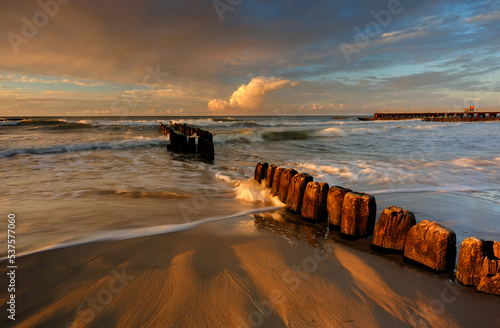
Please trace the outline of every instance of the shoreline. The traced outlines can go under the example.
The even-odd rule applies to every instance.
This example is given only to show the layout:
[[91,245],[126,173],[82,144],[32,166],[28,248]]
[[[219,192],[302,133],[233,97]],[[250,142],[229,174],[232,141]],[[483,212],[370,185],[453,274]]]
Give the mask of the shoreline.
[[[20,288],[17,293],[18,310],[16,323],[18,327],[93,327],[112,326],[121,327],[150,325],[195,327],[199,325],[237,327],[269,326],[312,327],[342,326],[351,327],[418,326],[447,327],[499,325],[500,319],[492,315],[500,304],[500,297],[478,293],[445,278],[402,266],[390,259],[364,252],[329,239],[315,238],[305,223],[303,230],[297,225],[280,226],[279,222],[266,219],[260,223],[247,215],[223,221],[211,222],[186,231],[115,241],[104,241],[28,255],[19,260],[18,279]],[[2,322],[7,327],[10,323],[3,317]],[[2,295],[1,300],[6,302],[6,296]]]
[[[424,219],[437,221],[450,226],[457,233],[457,244],[461,243],[464,239],[471,235],[488,240],[494,240],[500,233],[500,222],[491,221],[487,225],[479,219],[486,217],[495,217],[500,215],[500,209],[496,202],[452,192],[445,193],[437,191],[406,191],[404,192],[396,192],[374,193],[378,206],[377,217],[379,217],[384,208],[398,204],[414,213],[419,221]],[[120,239],[123,234],[129,232],[132,239],[140,236],[136,234],[142,230],[156,230],[169,225],[174,229],[178,228],[183,223],[174,223],[163,225],[157,223],[160,219],[155,219],[142,228],[133,228],[116,230],[90,231],[86,234],[73,236],[68,240],[64,240],[60,243],[48,243],[47,240],[56,240],[60,235],[51,234],[43,235],[41,247],[33,248],[30,243],[28,250],[19,252],[20,256],[68,246],[108,239]],[[238,211],[237,207],[233,206],[234,213],[226,211],[218,211],[200,220],[190,222],[197,225],[199,221],[209,221],[213,218],[222,220],[226,217],[241,215],[252,212],[260,213],[272,204],[259,203],[263,208],[242,208]],[[32,232],[24,236],[25,245]],[[31,211],[27,213],[21,212],[25,216],[32,215]],[[160,206],[160,203],[151,203],[151,206]],[[108,237],[97,238],[96,234]],[[462,204],[457,208],[456,204]],[[5,260],[3,256],[0,261]]]

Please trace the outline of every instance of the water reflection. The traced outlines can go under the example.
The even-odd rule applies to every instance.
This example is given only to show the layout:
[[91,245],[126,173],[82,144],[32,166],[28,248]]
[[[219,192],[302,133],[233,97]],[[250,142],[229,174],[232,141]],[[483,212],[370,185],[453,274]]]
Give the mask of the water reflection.
[[254,214],[254,224],[257,229],[264,230],[269,230],[286,239],[292,244],[297,244],[301,242],[305,242],[315,247],[321,246],[325,244],[325,239],[328,235],[326,221],[324,224],[310,223],[301,219],[300,216],[286,212],[286,210],[282,209],[273,212]]

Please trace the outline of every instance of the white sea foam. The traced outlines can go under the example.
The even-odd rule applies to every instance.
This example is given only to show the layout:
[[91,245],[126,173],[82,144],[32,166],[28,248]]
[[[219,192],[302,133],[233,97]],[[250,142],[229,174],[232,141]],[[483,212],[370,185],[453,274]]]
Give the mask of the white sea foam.
[[239,182],[239,180],[233,179],[226,175],[225,175],[221,172],[217,172],[215,176],[219,179],[225,182],[234,186],[236,186]]
[[241,200],[249,202],[266,203],[272,203],[277,206],[286,206],[277,197],[272,195],[270,189],[265,187],[263,184],[259,183],[253,179],[253,177],[243,181],[231,178],[221,172],[217,172],[216,177],[221,180],[229,184],[234,187],[234,191],[236,195],[235,198]]
[[346,166],[345,165],[340,167],[335,166],[323,165],[317,165],[310,163],[299,163],[295,166],[299,168],[304,168],[311,171],[330,174],[333,174],[341,176],[347,179],[353,178],[354,177],[354,173]]
[[325,129],[324,129],[315,133],[316,136],[323,136],[327,137],[334,136],[344,136],[346,135],[345,131],[339,128],[333,127]]
[[272,195],[270,189],[259,183],[252,178],[242,181],[235,187],[236,199],[242,200],[250,202],[257,202],[266,203],[271,202],[275,205],[280,207],[285,206],[277,197]]
[[13,126],[18,125],[22,122],[20,121],[0,121],[0,126]]
[[499,167],[500,163],[500,158],[496,158],[492,160],[473,158],[461,157],[463,158],[453,159],[450,163],[456,166],[467,168],[473,168],[477,170],[482,170],[486,167],[491,168]]

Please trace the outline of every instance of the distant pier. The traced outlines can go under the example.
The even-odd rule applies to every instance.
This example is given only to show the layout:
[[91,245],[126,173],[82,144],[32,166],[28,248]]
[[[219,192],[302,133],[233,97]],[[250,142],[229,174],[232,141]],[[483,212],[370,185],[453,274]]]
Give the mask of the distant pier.
[[454,108],[446,109],[422,109],[402,110],[380,111],[375,112],[374,117],[364,118],[360,117],[359,120],[403,120],[416,119],[428,121],[443,122],[466,122],[489,121],[500,121],[500,107],[486,107],[484,108],[476,108],[472,110],[468,109],[467,110]]

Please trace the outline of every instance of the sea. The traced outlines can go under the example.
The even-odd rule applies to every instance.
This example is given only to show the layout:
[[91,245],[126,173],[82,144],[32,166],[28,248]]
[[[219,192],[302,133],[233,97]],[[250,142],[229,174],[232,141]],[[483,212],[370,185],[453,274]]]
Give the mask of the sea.
[[[194,117],[32,117],[17,121],[0,121],[0,214],[6,231],[8,214],[16,216],[16,254],[25,254],[96,241],[128,238],[186,230],[207,222],[239,217],[241,222],[252,221],[254,213],[275,211],[283,206],[264,186],[254,181],[253,176],[256,164],[262,162],[295,169],[313,176],[314,180],[373,194],[377,202],[378,213],[388,206],[400,206],[414,212],[417,222],[424,219],[436,221],[453,229],[457,235],[457,243],[470,236],[491,240],[500,240],[500,127],[497,122],[441,123],[416,120],[388,121],[361,121],[354,117],[336,119],[329,116],[275,116]],[[215,162],[207,163],[192,155],[168,152],[169,137],[160,133],[159,122],[175,122],[208,130],[214,135]],[[6,257],[6,232],[0,236],[1,257]]]

